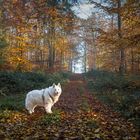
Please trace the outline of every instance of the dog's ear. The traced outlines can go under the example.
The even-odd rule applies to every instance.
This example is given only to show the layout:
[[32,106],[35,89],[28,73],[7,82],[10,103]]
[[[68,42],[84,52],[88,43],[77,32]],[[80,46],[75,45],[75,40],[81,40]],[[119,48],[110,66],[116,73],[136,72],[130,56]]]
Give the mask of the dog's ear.
[[55,83],[54,82],[52,86],[55,87]]
[[61,89],[61,84],[59,83],[58,84],[58,85]]

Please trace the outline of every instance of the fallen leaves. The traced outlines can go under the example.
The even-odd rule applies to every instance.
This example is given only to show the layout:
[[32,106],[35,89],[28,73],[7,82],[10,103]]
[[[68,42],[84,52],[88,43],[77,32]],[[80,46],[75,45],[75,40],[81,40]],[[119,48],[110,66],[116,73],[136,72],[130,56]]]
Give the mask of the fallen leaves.
[[[23,140],[37,139],[68,140],[126,140],[137,140],[139,136],[138,135],[137,131],[133,125],[133,124],[126,120],[121,117],[118,113],[113,111],[105,105],[102,104],[89,93],[85,83],[80,76],[80,82],[75,80],[75,77],[65,86],[64,91],[60,100],[53,109],[54,113],[52,114],[45,114],[44,110],[40,108],[39,110],[37,109],[35,113],[29,116],[26,112],[5,111],[0,114],[0,137],[4,138],[13,139],[25,139]],[[82,94],[80,93],[81,89],[76,87],[82,86]]]

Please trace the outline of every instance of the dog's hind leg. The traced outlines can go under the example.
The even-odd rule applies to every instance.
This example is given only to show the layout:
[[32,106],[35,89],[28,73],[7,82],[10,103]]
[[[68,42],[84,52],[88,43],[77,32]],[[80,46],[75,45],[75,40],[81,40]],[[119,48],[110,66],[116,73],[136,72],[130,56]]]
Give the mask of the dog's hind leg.
[[32,114],[34,112],[34,108],[37,107],[30,103],[28,104],[26,104],[26,109],[28,110],[29,114]]
[[35,105],[32,109],[33,114],[34,112],[34,110],[37,105]]
[[28,109],[29,113],[30,114],[34,113],[34,108],[37,106],[33,106],[35,107]]

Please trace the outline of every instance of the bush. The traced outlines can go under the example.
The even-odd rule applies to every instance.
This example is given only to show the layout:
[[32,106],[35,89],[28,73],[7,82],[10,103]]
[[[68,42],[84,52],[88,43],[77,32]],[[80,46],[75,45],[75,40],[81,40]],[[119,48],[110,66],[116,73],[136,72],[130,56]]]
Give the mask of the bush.
[[[127,76],[125,75],[123,76],[116,73],[103,71],[99,71],[93,70],[95,71],[91,71],[86,74],[87,79],[88,78],[90,77],[90,80],[88,80],[88,84],[89,88],[95,91],[102,91],[100,92],[107,90],[112,90],[112,91],[116,89],[118,89],[120,91],[135,90],[139,90],[140,88],[140,76],[135,75],[131,76]],[[91,76],[94,79],[92,80],[91,81]]]
[[25,105],[24,106],[25,102],[24,104],[25,100],[24,102],[25,98],[25,95],[23,94],[19,94],[15,96],[11,95],[7,96],[3,98],[0,98],[0,110],[6,110],[4,109],[11,110],[22,110],[23,109]]
[[6,94],[18,93],[22,92],[22,93],[26,91],[30,90],[34,88],[38,88],[44,84],[46,83],[46,79],[44,75],[32,73],[26,73],[10,72],[0,72],[0,89],[6,88],[7,89],[7,93]]
[[1,94],[5,95],[10,94],[14,94],[27,92],[27,91],[35,89],[39,89],[47,87],[53,84],[54,83],[58,83],[60,82],[62,84],[66,82],[68,77],[66,73],[58,73],[50,74],[36,73],[28,72],[24,73],[16,72],[0,72],[0,86]]
[[118,111],[123,114],[122,115],[128,119],[133,120],[134,124],[136,121],[138,125],[139,123],[138,124],[138,119],[136,119],[140,117],[140,94],[140,76],[136,75],[125,75],[123,76],[116,73],[109,72],[103,71],[91,71],[85,74],[87,81],[89,87],[91,91],[94,91],[94,96],[95,96],[101,101],[109,106],[116,111]]
[[63,78],[68,79],[71,77],[72,73],[70,72],[60,72],[60,74],[61,74]]

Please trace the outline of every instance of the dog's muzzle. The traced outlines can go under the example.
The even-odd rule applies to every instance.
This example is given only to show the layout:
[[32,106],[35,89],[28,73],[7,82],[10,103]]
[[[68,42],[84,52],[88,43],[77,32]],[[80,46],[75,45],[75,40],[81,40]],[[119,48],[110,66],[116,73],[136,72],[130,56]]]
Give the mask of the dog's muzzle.
[[55,95],[58,95],[60,93],[56,92],[55,91]]

